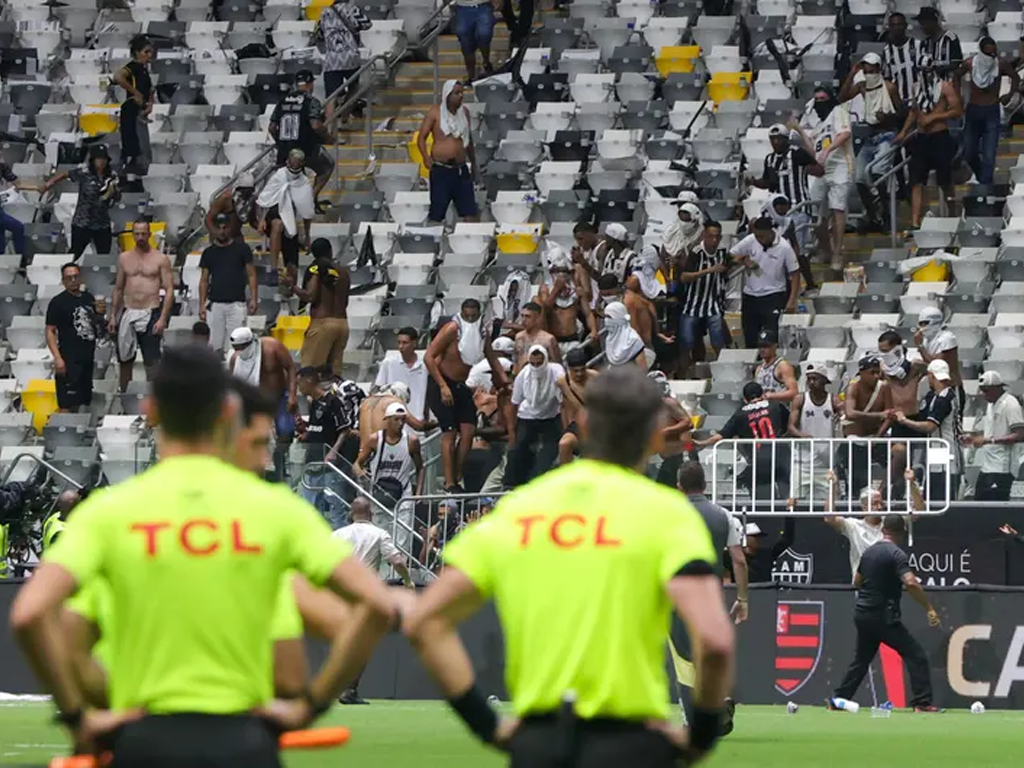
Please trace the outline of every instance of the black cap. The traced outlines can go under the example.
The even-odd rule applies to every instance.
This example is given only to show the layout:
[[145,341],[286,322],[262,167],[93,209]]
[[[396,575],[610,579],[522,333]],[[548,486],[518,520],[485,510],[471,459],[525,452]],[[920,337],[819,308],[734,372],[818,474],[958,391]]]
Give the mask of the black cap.
[[110,159],[107,147],[105,144],[95,144],[90,146],[88,154],[89,159],[103,158],[108,160]]
[[215,215],[213,219],[213,224],[220,226],[230,224],[231,218],[229,214],[221,212]]
[[757,337],[758,346],[778,344],[778,335],[776,331],[769,329],[762,329],[759,333]]
[[937,21],[940,19],[940,15],[937,9],[930,7],[922,7],[917,15],[913,18],[918,21],[927,20],[932,20]]
[[310,83],[314,82],[314,75],[312,71],[307,69],[297,71],[296,76],[296,82],[300,84]]
[[880,362],[879,358],[873,355],[866,355],[859,360],[858,365],[858,370],[862,371],[880,366]]
[[742,394],[745,401],[752,401],[764,396],[763,386],[756,382],[749,382],[743,387]]

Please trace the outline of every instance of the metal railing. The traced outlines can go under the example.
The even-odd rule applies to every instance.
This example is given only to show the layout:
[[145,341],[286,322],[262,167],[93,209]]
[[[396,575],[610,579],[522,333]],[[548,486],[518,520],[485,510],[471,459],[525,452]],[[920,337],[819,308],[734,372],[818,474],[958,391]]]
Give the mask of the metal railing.
[[488,494],[484,493],[467,493],[463,494],[431,494],[404,496],[399,505],[408,505],[421,523],[424,534],[419,537],[421,550],[417,559],[421,566],[433,575],[442,570],[443,564],[441,556],[447,543],[467,525],[490,511],[503,493]]
[[[738,439],[722,440],[713,446],[709,472],[711,498],[735,514],[820,516],[901,513],[920,515],[945,514],[958,489],[952,486],[955,447],[942,438],[848,438],[783,438],[771,440]],[[904,475],[890,479],[893,448],[902,447],[904,467],[923,468],[922,509],[914,509],[913,490]],[[869,509],[863,508],[861,496],[866,488],[880,493]],[[837,501],[832,499],[830,475],[846,487]]]

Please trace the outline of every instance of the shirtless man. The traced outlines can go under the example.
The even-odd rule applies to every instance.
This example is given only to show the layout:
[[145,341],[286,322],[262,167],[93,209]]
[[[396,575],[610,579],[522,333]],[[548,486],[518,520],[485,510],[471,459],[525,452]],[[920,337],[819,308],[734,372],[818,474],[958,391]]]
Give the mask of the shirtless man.
[[[997,44],[991,37],[985,36],[979,42],[979,52],[964,62],[962,72],[971,75],[970,93],[966,109],[963,139],[963,157],[974,172],[978,184],[992,184],[1000,133],[1001,119],[1000,103],[1007,105],[1014,94],[1019,91],[1020,81],[1016,68],[1006,59],[999,57]],[[1008,94],[1000,100],[1001,81],[1004,76],[1010,79],[1010,88]],[[951,366],[951,373],[956,370]]]
[[[845,395],[843,424],[845,436],[870,438],[882,436],[887,428],[887,415],[892,408],[892,394],[882,376],[879,358],[867,355],[859,361],[859,375],[848,383]],[[886,463],[885,451],[872,450],[870,444],[857,440],[851,440],[848,449],[844,448],[840,459],[848,464],[848,493],[853,497],[858,496],[864,488],[868,486],[870,466],[872,462]],[[884,475],[870,480],[882,480]]]
[[664,443],[661,453],[662,462],[656,477],[658,483],[672,487],[676,487],[679,470],[684,459],[686,444],[690,441],[693,425],[691,416],[673,395],[670,384],[665,374],[660,371],[652,371],[647,375],[661,386],[666,415],[661,432]]
[[149,222],[142,221],[133,223],[132,234],[135,247],[121,254],[119,258],[108,326],[109,333],[116,338],[117,355],[120,365],[120,391],[124,392],[132,378],[133,367],[137,353],[141,349],[148,380],[161,355],[161,338],[167,326],[174,300],[174,283],[171,263],[167,255],[152,248],[150,242],[151,232]]
[[[905,426],[896,420],[895,412],[902,412],[912,421],[918,421],[919,400],[918,395],[921,380],[926,376],[926,364],[916,364],[907,359],[906,351],[901,338],[895,331],[890,330],[882,333],[878,340],[878,346],[881,357],[881,369],[890,392],[892,409],[887,415],[886,425],[890,426],[889,436],[893,438],[921,438],[921,433]],[[907,445],[895,443],[891,445],[890,487],[894,486],[892,481],[900,477],[907,465]]]
[[251,172],[240,175],[233,190],[227,189],[213,201],[205,219],[207,230],[212,235],[215,228],[214,221],[217,215],[224,213],[228,214],[231,219],[230,230],[232,239],[243,239],[243,227],[247,224],[255,230],[257,226],[255,180]]
[[486,357],[491,366],[495,389],[500,390],[508,386],[508,379],[491,345],[490,336],[482,329],[481,305],[476,299],[466,299],[462,304],[460,313],[447,322],[428,347],[424,360],[430,377],[427,383],[426,403],[435,416],[442,431],[441,454],[447,492],[461,492],[460,482],[463,463],[471,448],[476,425],[476,411],[472,393],[465,382],[473,365]]
[[955,216],[955,202],[953,180],[953,163],[957,150],[957,143],[950,133],[949,121],[963,117],[963,107],[958,88],[937,73],[934,58],[928,54],[921,54],[918,63],[919,77],[904,126],[894,139],[897,144],[904,144],[909,133],[916,128],[918,132],[910,141],[912,197],[912,228],[917,229],[921,226],[923,203],[923,190],[931,170],[935,170],[937,183],[945,195],[948,216]]
[[[674,344],[675,339],[660,333],[654,304],[642,294],[638,275],[631,275],[626,279],[623,301],[629,313],[632,326],[642,340],[645,348],[645,356],[649,367],[654,364],[656,358],[655,335],[662,344],[668,346]],[[672,484],[675,488],[675,479]]]
[[[468,221],[477,221],[478,215],[473,182],[479,175],[471,133],[468,109],[463,106],[463,85],[457,81],[449,80],[443,86],[441,104],[430,107],[418,131],[417,146],[429,174],[430,210],[428,216],[429,221],[437,223],[444,221],[450,204],[454,203],[458,216]],[[433,148],[428,153],[427,136],[433,136]]]
[[304,289],[290,283],[286,278],[285,287],[310,305],[310,323],[305,334],[300,354],[301,367],[319,367],[329,366],[336,376],[341,376],[344,352],[349,336],[349,325],[347,319],[347,308],[351,286],[351,278],[348,270],[341,268],[334,261],[330,242],[323,238],[319,238],[309,246],[315,262],[307,270],[309,278]]
[[292,441],[295,431],[295,416],[298,412],[297,383],[297,368],[291,354],[282,342],[270,336],[257,338],[251,329],[243,326],[233,330],[230,335],[230,343],[233,351],[228,360],[229,371],[237,378],[259,388],[265,397],[272,399],[277,405],[275,420],[276,448],[274,454],[275,468],[279,477],[283,475],[287,447]]
[[599,375],[597,371],[587,367],[587,352],[582,348],[576,348],[568,352],[565,358],[566,374],[558,378],[557,385],[562,393],[561,407],[564,432],[559,441],[559,455],[558,462],[560,466],[571,462],[580,445],[580,435],[577,420],[579,413],[585,407],[587,385]]
[[561,355],[559,346],[555,336],[544,329],[544,319],[543,309],[540,304],[532,301],[523,305],[520,316],[520,320],[523,327],[515,336],[514,371],[516,375],[528,362],[528,350],[534,345],[540,345],[546,348],[550,362],[561,363]]
[[581,322],[588,332],[589,341],[596,349],[598,345],[598,331],[597,320],[590,308],[589,300],[584,300],[583,292],[579,288],[579,283],[567,260],[565,263],[555,263],[550,270],[553,284],[540,286],[537,299],[543,308],[546,326],[551,332],[556,340],[563,357],[579,343],[579,334],[577,330],[577,321]]

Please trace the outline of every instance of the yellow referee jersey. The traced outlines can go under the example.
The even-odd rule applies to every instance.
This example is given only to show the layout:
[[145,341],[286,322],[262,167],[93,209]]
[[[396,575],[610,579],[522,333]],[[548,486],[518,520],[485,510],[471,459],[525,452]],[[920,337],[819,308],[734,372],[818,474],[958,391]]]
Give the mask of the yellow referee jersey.
[[705,523],[683,495],[631,471],[609,464],[583,460],[546,474],[502,499],[491,514],[464,531],[446,546],[446,563],[465,573],[484,597],[494,599],[504,633],[506,652],[506,682],[517,715],[553,713],[570,690],[576,694],[575,712],[580,718],[607,717],[633,720],[668,717],[670,700],[664,664],[664,642],[670,626],[671,606],[663,587],[678,572],[694,560],[714,564],[716,555]]

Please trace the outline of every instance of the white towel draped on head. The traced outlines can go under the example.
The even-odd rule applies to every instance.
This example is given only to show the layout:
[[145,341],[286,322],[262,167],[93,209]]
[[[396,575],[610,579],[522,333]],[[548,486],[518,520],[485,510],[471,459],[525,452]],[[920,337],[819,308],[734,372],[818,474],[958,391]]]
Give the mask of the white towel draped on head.
[[304,170],[296,173],[285,166],[271,175],[257,199],[257,205],[265,210],[277,205],[286,235],[293,238],[297,233],[296,219],[312,220],[316,214],[311,183]]
[[519,375],[525,376],[523,392],[524,400],[530,404],[535,411],[544,411],[557,397],[557,384],[554,373],[549,363],[547,350],[542,345],[536,344],[529,348],[528,360],[535,353],[543,354],[544,362],[541,366],[535,366],[528,362]]
[[618,301],[607,304],[604,311],[607,334],[605,351],[607,359],[610,365],[623,365],[633,360],[644,348],[643,341],[632,327],[630,323],[630,316],[624,304]]
[[692,219],[688,222],[680,220],[677,215],[675,220],[667,225],[662,235],[663,244],[669,256],[677,256],[685,253],[699,241],[703,233],[703,213],[697,205],[692,203],[684,203],[679,209],[688,213]]
[[566,308],[574,306],[578,299],[573,272],[574,268],[571,257],[559,245],[549,242],[548,246],[544,253],[543,259],[548,271],[545,276],[545,282],[550,291],[554,284],[554,278],[551,273],[552,269],[567,270],[569,274],[566,280],[567,293],[560,293],[555,299],[556,305],[561,308]]
[[260,386],[260,379],[262,359],[262,345],[259,339],[253,338],[246,347],[237,351],[237,355],[232,373],[235,377],[256,387]]
[[643,294],[647,298],[652,300],[666,293],[665,286],[656,278],[661,265],[659,249],[654,244],[648,244],[642,250],[638,260],[634,264],[634,274],[638,276]]
[[472,323],[464,319],[460,313],[452,317],[458,326],[458,347],[460,356],[466,365],[472,366],[484,359],[485,355],[485,347],[482,326],[483,322],[482,316]]
[[776,231],[780,236],[784,236],[789,227],[792,220],[789,214],[782,215],[777,212],[775,208],[775,202],[780,201],[789,202],[789,198],[785,195],[781,194],[772,194],[762,205],[761,212],[761,216],[770,218]]
[[458,83],[458,80],[447,80],[443,87],[441,101],[439,106],[441,130],[446,136],[462,140],[464,144],[468,144],[469,138],[469,123],[465,107],[460,106],[456,113],[452,113],[448,106],[448,98]]

